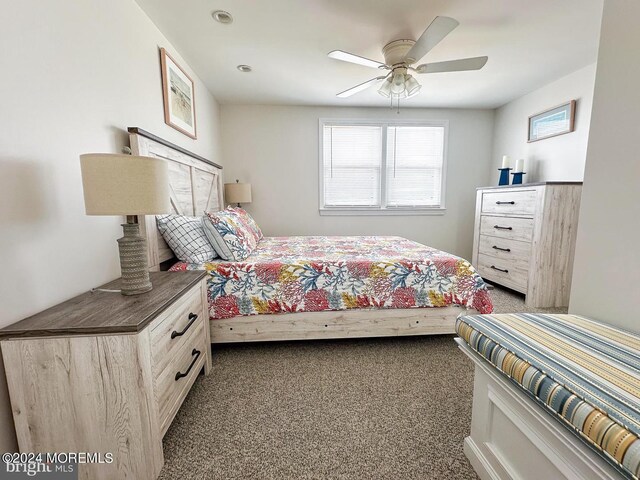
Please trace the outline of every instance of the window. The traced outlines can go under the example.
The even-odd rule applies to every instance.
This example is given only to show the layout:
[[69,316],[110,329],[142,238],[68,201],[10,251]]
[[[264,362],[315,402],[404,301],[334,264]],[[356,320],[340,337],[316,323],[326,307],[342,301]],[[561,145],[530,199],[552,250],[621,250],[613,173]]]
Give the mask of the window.
[[322,215],[367,214],[424,214],[444,212],[444,181],[447,122],[395,122],[339,121],[321,120],[320,189],[320,209]]

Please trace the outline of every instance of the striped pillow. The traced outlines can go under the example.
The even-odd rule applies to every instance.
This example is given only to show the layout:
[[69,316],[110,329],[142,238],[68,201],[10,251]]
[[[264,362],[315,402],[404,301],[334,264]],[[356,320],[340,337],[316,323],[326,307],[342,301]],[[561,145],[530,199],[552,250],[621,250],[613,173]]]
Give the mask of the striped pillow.
[[257,246],[257,241],[254,234],[244,223],[234,210],[224,210],[217,212],[205,212],[203,219],[203,225],[205,234],[217,253],[223,260],[232,261],[241,261],[247,258]]

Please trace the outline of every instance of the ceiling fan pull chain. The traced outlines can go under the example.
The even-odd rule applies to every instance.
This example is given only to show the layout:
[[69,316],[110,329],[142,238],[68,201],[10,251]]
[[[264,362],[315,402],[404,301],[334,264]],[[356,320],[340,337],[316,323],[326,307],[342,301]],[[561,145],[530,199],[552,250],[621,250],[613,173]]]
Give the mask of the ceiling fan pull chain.
[[400,112],[400,97],[398,97],[397,106],[397,114],[401,113]]

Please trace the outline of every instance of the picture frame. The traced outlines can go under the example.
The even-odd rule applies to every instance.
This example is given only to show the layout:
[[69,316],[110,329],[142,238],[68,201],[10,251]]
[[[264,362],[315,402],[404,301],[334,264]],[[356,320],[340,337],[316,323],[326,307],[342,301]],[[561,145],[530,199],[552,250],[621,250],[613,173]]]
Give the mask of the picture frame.
[[576,100],[572,100],[568,102],[533,115],[528,118],[528,143],[537,141],[569,133],[575,131],[575,118]]
[[197,135],[195,101],[195,94],[194,83],[190,76],[185,72],[173,58],[164,48],[160,48],[160,54],[164,112],[165,123],[184,134],[193,139],[197,139]]

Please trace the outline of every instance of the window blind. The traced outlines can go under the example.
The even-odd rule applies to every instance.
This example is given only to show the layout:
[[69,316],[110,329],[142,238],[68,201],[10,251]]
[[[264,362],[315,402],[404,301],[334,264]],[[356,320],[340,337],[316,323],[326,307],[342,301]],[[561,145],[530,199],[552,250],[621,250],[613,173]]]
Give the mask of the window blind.
[[387,130],[386,173],[386,206],[391,207],[436,207],[441,205],[441,192],[444,145],[444,127],[422,126],[388,126]]
[[446,122],[395,122],[391,121],[367,122],[346,121],[342,123],[321,122],[321,210],[351,214],[364,211],[385,211],[390,214],[412,210],[444,210],[443,188],[445,161]]
[[324,202],[325,206],[341,206],[372,207],[381,205],[381,194],[380,189],[382,166],[382,138],[383,130],[381,126],[361,126],[357,125],[339,126],[325,125],[323,129],[323,152]]

